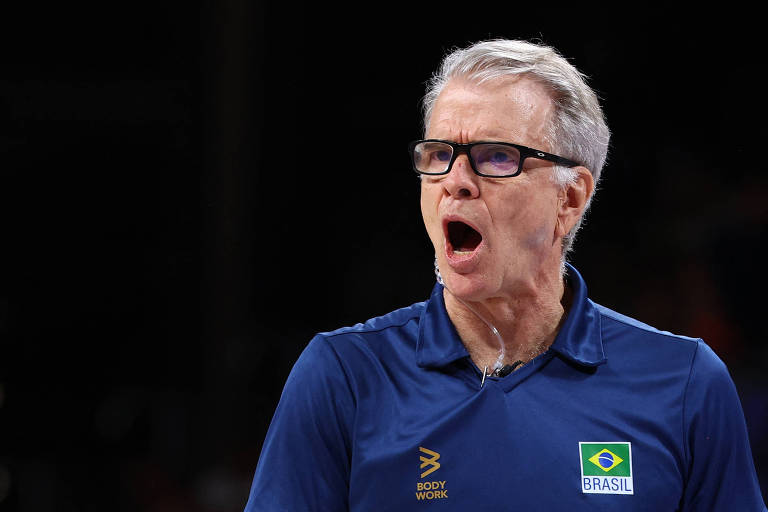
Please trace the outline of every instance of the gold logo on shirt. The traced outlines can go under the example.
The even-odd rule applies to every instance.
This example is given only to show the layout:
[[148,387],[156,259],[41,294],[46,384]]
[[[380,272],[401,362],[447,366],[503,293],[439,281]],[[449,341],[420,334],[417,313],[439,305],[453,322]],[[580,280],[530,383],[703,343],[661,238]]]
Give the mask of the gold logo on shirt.
[[440,458],[440,454],[436,452],[423,447],[419,447],[419,450],[421,453],[429,455],[429,457],[423,456],[425,455],[420,455],[420,460],[421,462],[420,469],[424,469],[425,467],[430,466],[427,470],[421,473],[420,477],[423,478],[432,473],[440,468],[440,463],[436,461]]
[[[448,499],[448,492],[445,480],[436,480],[432,481],[419,481],[416,485],[416,497],[418,501],[427,501],[437,499]],[[440,454],[436,452],[423,447],[419,447],[421,463],[420,469],[428,468],[420,474],[422,479],[439,469],[441,465],[438,461]]]

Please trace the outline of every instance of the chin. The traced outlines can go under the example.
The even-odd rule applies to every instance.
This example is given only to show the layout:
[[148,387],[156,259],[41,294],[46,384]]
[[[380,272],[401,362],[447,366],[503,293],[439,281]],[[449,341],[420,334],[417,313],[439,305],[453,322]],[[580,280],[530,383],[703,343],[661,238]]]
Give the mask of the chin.
[[490,287],[486,276],[478,275],[476,273],[464,275],[456,273],[452,271],[444,272],[441,271],[444,284],[450,293],[462,300],[475,302],[484,300],[488,298],[492,295]]

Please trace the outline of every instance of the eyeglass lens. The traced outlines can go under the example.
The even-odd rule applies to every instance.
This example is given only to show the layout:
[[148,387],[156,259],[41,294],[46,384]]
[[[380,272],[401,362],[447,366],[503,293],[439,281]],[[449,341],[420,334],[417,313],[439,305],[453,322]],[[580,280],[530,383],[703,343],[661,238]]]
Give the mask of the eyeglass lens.
[[[470,155],[476,169],[480,174],[495,176],[503,176],[513,174],[517,171],[520,160],[520,152],[514,147],[490,143],[488,144],[477,144],[470,149]],[[415,146],[413,158],[416,169],[421,173],[430,174],[442,174],[448,169],[453,155],[453,149],[450,145],[439,142],[423,142]]]

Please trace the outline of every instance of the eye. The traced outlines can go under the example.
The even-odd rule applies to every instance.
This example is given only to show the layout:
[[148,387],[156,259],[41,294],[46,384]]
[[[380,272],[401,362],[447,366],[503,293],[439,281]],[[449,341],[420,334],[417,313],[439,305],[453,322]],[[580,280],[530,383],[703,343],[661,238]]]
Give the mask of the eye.
[[452,149],[450,145],[437,141],[427,141],[418,144],[414,148],[414,164],[418,172],[429,174],[441,174],[445,173],[453,156]]
[[514,173],[518,166],[520,159],[520,155],[517,149],[511,146],[500,145],[496,144],[481,144],[473,148],[472,154],[479,171],[484,174],[495,175],[504,175]]
[[512,157],[510,155],[504,152],[498,151],[488,157],[488,162],[496,164],[508,163]]

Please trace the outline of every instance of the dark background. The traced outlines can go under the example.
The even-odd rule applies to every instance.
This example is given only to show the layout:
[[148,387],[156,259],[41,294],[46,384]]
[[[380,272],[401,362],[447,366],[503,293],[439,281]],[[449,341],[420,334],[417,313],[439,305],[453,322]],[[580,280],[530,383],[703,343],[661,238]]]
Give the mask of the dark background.
[[[434,282],[431,248],[420,221],[417,180],[409,169],[405,144],[420,135],[419,101],[424,83],[447,48],[491,37],[538,38],[554,46],[593,79],[614,136],[604,179],[572,258],[588,282],[593,300],[664,329],[705,338],[728,364],[740,392],[763,489],[768,489],[768,423],[763,255],[768,223],[768,180],[764,171],[765,91],[759,68],[764,61],[756,13],[670,15],[667,11],[617,12],[471,6],[350,8],[226,0],[52,7],[34,4],[1,12],[0,123],[2,234],[0,289],[0,511],[77,510],[226,511],[242,510],[265,432],[290,367],[313,333],[353,323],[426,298]],[[363,142],[372,146],[368,161],[358,162],[355,147]]]

